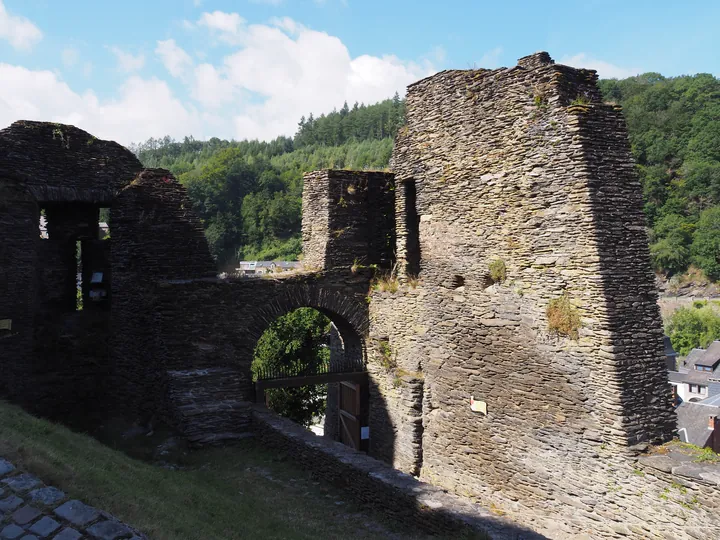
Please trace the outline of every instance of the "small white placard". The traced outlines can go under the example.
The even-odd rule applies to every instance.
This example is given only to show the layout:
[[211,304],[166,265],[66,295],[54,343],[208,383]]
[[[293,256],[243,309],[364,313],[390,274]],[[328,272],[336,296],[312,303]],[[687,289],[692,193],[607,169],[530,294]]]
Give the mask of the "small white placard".
[[487,415],[487,405],[485,401],[474,400],[474,397],[471,396],[470,400],[471,410],[474,412],[479,412],[483,414]]
[[369,426],[362,426],[361,429],[361,440],[366,440],[370,438],[370,430]]
[[103,273],[101,272],[94,272],[91,279],[91,283],[101,283],[103,279]]
[[4,330],[11,331],[12,327],[12,320],[10,319],[0,319],[0,330]]

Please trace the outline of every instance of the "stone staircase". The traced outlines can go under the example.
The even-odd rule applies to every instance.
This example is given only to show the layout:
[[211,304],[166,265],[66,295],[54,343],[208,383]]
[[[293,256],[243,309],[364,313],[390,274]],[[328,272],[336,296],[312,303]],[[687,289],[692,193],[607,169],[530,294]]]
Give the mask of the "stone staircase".
[[246,394],[248,382],[236,369],[224,367],[213,367],[200,369],[167,371],[168,383],[168,394],[172,416],[176,424],[192,446],[200,446],[218,444],[251,436],[249,428],[251,420],[250,403],[241,399]]

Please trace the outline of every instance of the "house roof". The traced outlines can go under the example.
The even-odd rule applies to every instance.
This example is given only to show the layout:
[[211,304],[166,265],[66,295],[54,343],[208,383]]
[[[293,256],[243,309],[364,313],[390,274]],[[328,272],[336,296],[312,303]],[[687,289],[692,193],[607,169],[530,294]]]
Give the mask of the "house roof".
[[283,269],[292,269],[301,267],[301,262],[297,261],[239,261],[240,269],[247,269],[268,268],[279,267]]
[[687,372],[684,373],[672,371],[668,371],[668,377],[670,382],[679,383],[687,382],[686,381]]
[[685,402],[676,408],[678,433],[681,441],[686,442],[702,447],[706,445],[712,432],[708,429],[708,421],[710,416],[720,416],[720,406],[710,405],[700,402]]
[[705,349],[696,348],[692,349],[683,362],[683,367],[689,370],[693,370],[696,361],[706,352]]
[[718,393],[718,394],[701,401],[696,403],[704,405],[720,407],[720,393]]
[[714,368],[720,363],[720,341],[716,341],[718,340],[712,342],[706,351],[704,351],[704,354],[695,361],[695,365],[710,366]]

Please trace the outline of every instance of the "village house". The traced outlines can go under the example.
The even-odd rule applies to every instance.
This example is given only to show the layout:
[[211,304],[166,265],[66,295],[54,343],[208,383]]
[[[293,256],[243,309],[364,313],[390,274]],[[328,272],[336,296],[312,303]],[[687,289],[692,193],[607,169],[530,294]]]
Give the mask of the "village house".
[[720,395],[720,341],[715,341],[706,349],[693,349],[677,369],[669,372],[669,379],[678,402],[697,402]]
[[709,448],[716,452],[720,452],[720,395],[698,402],[686,402],[679,405],[676,410],[678,421],[678,436],[682,442],[690,443],[702,448]]
[[270,273],[284,272],[301,269],[302,265],[299,261],[240,261],[239,266],[236,270],[236,273],[241,276],[249,276],[262,275]]

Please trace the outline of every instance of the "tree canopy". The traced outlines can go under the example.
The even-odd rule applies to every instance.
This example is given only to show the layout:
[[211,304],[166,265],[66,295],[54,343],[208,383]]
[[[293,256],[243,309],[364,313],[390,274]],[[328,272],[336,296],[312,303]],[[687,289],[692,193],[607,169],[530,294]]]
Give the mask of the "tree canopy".
[[716,240],[720,221],[720,116],[720,80],[708,74],[667,78],[657,73],[646,74],[622,80],[604,80],[599,83],[605,99],[617,102],[622,106],[627,123],[633,152],[643,184],[645,210],[651,229],[651,252],[656,269],[671,274],[685,271],[692,263],[702,269],[709,278],[716,280],[720,279],[720,240]]
[[[256,345],[252,367],[254,377],[260,370],[280,367],[297,368],[301,371],[307,369],[313,371],[312,367],[329,361],[330,353],[327,343],[330,320],[313,308],[299,308],[277,319],[264,333]],[[325,413],[327,385],[311,385],[302,387],[274,389],[266,390],[269,407],[279,414],[307,427]]]

